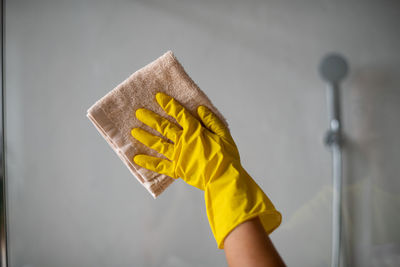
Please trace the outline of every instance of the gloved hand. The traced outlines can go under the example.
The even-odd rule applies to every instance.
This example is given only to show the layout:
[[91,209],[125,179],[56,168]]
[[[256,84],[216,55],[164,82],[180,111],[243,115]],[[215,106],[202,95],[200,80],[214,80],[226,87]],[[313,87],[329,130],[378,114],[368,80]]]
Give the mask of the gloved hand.
[[276,210],[271,202],[261,189],[243,168],[240,162],[239,152],[229,131],[222,121],[205,106],[199,106],[197,110],[201,123],[173,98],[163,93],[156,93],[156,101],[166,113],[174,118],[181,127],[151,111],[143,108],[136,110],[136,117],[145,124],[158,131],[172,142],[154,135],[140,128],[134,128],[131,133],[134,138],[165,156],[168,160],[146,155],[136,155],[133,160],[138,165],[161,174],[165,174],[173,178],[181,178],[187,183],[205,191],[205,200],[207,213],[210,225],[219,248],[224,248],[224,239],[235,227],[249,219],[259,216],[264,228],[268,234],[278,227],[281,221],[281,214]]

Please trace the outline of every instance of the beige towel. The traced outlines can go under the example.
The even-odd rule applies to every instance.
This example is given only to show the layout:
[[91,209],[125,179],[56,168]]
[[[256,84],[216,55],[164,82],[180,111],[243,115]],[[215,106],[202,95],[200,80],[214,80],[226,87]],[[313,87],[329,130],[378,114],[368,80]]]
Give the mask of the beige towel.
[[161,136],[161,134],[136,119],[135,112],[138,108],[144,107],[153,111],[176,123],[174,119],[168,116],[159,106],[155,99],[155,94],[160,91],[165,93],[175,98],[193,114],[197,117],[196,108],[200,105],[204,105],[208,107],[218,115],[224,123],[229,126],[224,118],[207,97],[187,74],[182,66],[172,52],[168,51],[163,55],[149,64],[135,72],[128,78],[94,104],[88,111],[87,116],[93,123],[112,148],[133,174],[138,180],[152,195],[155,198],[159,195],[172,183],[174,179],[168,176],[156,173],[141,167],[135,164],[132,159],[137,154],[146,154],[165,158],[164,156],[155,151],[148,148],[132,137],[130,133],[132,128],[137,127],[141,127],[156,135]]

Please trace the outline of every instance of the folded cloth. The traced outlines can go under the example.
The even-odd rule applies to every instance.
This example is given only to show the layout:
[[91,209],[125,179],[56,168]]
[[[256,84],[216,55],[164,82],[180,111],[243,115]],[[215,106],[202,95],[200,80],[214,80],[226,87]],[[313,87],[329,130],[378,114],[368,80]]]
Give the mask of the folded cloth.
[[166,115],[154,98],[157,92],[163,92],[171,96],[177,100],[195,116],[198,118],[196,110],[199,105],[203,105],[209,108],[228,126],[225,119],[208,98],[194,82],[185,71],[183,67],[174,55],[172,51],[168,51],[157,59],[135,72],[128,78],[94,104],[87,112],[87,116],[135,177],[150,193],[155,198],[159,195],[172,183],[174,179],[168,176],[148,170],[134,163],[133,158],[136,154],[146,154],[163,158],[164,156],[142,144],[131,136],[131,128],[140,127],[158,136],[162,137],[162,135],[153,129],[144,124],[136,118],[135,111],[139,108],[144,107],[157,113],[175,123],[174,119]]

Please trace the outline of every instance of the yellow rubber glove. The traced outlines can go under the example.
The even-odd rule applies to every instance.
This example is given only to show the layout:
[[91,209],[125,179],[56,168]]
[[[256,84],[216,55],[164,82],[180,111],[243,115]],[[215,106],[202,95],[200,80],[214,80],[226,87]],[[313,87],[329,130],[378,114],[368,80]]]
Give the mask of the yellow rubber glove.
[[150,170],[176,178],[181,178],[187,183],[205,191],[205,201],[208,219],[219,249],[224,248],[224,239],[235,227],[249,219],[259,216],[266,232],[270,233],[281,224],[281,214],[276,210],[271,202],[262,190],[242,167],[238,150],[229,131],[222,121],[205,106],[199,106],[197,110],[201,123],[188,111],[173,98],[163,93],[156,93],[156,101],[166,113],[174,118],[181,127],[147,109],[141,108],[136,111],[136,117],[145,124],[161,133],[167,140],[154,135],[140,128],[134,128],[131,133],[134,138],[165,156],[168,160],[146,155],[137,155],[133,158],[135,163]]

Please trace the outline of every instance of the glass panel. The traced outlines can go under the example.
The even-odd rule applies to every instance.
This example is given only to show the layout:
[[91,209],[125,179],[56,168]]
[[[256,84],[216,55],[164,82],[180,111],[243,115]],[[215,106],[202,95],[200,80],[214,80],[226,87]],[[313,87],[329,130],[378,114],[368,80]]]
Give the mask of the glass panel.
[[243,165],[265,191],[283,215],[283,224],[270,236],[288,266],[330,266],[332,199],[331,154],[321,141],[328,126],[324,85],[318,74],[318,62],[328,51],[337,51],[345,55],[350,65],[349,75],[342,85],[343,130],[347,140],[343,156],[344,175],[343,184],[343,255],[348,266],[398,266],[400,251],[399,175],[400,171],[400,129],[398,119],[400,112],[400,36],[398,32],[400,18],[398,1],[287,1],[208,1],[146,0],[83,1],[6,0],[5,33],[5,120],[9,266],[175,266],[226,266],[224,252],[218,249],[208,224],[202,192],[178,180],[156,200],[138,183],[86,117],[86,109],[135,71],[157,58],[168,50],[172,50],[196,83],[202,88],[226,117],[239,148]]

